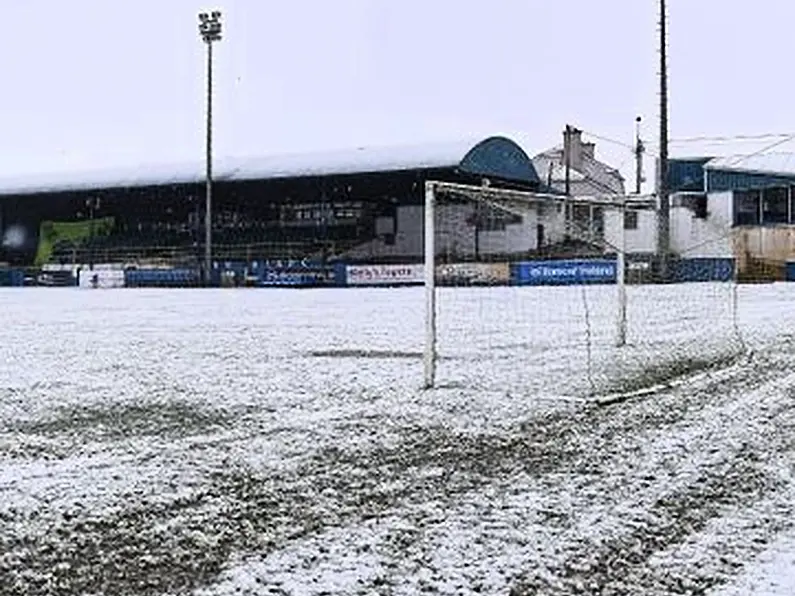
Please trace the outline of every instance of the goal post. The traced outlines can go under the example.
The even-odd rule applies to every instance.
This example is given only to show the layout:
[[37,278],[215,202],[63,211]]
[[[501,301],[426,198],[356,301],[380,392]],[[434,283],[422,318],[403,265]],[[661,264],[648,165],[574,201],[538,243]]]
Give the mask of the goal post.
[[626,208],[626,202],[619,210],[619,220],[618,224],[619,232],[617,236],[616,253],[616,275],[617,297],[616,328],[616,347],[622,347],[626,345],[627,320],[626,318],[627,304],[627,297],[625,280],[626,258],[626,230],[625,226]]
[[436,189],[434,182],[426,181],[425,186],[424,229],[424,274],[425,296],[425,331],[424,354],[424,388],[429,389],[434,387],[436,374],[436,304],[435,257],[436,253],[435,242],[435,217],[436,213],[435,202]]
[[[626,251],[624,216],[627,209],[657,211],[656,195],[624,195],[616,194],[593,196],[572,196],[457,183],[430,180],[425,182],[424,221],[424,278],[425,300],[425,337],[423,354],[424,368],[424,386],[427,390],[436,386],[438,350],[437,256],[441,247],[436,238],[440,231],[437,224],[440,216],[439,197],[457,197],[488,209],[493,209],[521,217],[543,206],[564,207],[578,205],[588,207],[597,207],[619,214],[618,233],[612,248],[616,254],[616,285],[614,342],[617,347],[625,346],[627,333],[627,297],[625,281]],[[475,252],[479,244],[479,232],[475,231]]]

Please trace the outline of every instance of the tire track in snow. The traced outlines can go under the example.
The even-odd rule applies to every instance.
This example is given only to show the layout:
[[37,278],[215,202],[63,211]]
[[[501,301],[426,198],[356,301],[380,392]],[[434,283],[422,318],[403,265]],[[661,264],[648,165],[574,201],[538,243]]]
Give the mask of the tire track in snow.
[[[776,498],[777,493],[791,494],[792,485],[777,477],[776,468],[765,463],[776,454],[795,456],[795,402],[793,398],[794,374],[788,374],[768,381],[753,391],[729,390],[729,396],[694,413],[682,424],[663,430],[656,440],[642,433],[631,440],[642,440],[632,449],[624,449],[627,456],[634,450],[634,473],[627,469],[627,461],[610,478],[592,489],[599,495],[593,503],[572,503],[580,523],[561,537],[558,547],[565,555],[556,561],[539,561],[541,568],[527,574],[515,585],[514,594],[534,593],[567,594],[581,590],[601,594],[701,593],[735,573],[738,565],[731,551],[744,543],[735,536],[722,550],[718,543],[700,553],[713,562],[707,575],[696,566],[650,565],[655,556],[668,550],[670,559],[676,558],[676,547],[706,529],[710,523],[740,508],[753,509],[755,504],[766,499],[781,503],[774,515],[760,515],[758,526],[764,526],[771,535],[788,527],[794,508],[785,498]],[[624,500],[609,501],[623,483]],[[705,395],[698,390],[686,398],[687,402]],[[622,458],[613,457],[609,463],[615,466]],[[748,543],[760,540],[757,532]]]

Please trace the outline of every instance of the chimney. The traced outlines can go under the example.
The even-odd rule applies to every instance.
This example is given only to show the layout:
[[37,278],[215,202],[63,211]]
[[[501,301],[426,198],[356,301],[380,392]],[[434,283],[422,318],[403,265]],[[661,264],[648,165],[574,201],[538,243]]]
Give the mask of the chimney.
[[582,158],[584,151],[582,139],[582,130],[567,125],[566,130],[564,130],[564,142],[563,163],[569,163],[572,169],[579,170],[582,168]]
[[587,157],[591,159],[595,159],[595,143],[591,142],[583,142],[582,145],[582,154]]

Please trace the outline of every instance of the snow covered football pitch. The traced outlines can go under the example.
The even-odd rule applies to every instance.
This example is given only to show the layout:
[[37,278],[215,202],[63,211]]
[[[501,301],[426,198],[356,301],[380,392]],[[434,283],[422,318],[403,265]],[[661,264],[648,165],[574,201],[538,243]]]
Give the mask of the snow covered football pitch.
[[[439,289],[439,389],[422,392],[423,288],[291,291],[6,290],[0,293],[0,592],[4,594],[448,594],[793,594],[795,587],[795,283],[733,287],[728,283],[629,288],[629,346],[613,349],[614,287]],[[629,401],[596,405],[605,395],[650,389]]]

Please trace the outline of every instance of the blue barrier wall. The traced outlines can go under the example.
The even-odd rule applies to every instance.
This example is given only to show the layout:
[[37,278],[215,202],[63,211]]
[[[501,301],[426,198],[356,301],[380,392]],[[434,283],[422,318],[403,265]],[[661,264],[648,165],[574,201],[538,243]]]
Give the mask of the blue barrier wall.
[[343,262],[338,262],[334,264],[334,281],[336,286],[341,287],[345,287],[347,284],[347,264]]
[[672,262],[672,276],[674,282],[686,282],[731,281],[734,273],[734,258],[692,258],[690,259],[679,259]]
[[194,269],[182,268],[184,269],[145,269],[129,270],[125,271],[125,285],[128,287],[182,287],[195,286],[200,284],[201,280],[198,270]]
[[[613,284],[616,280],[616,261],[612,259],[573,259],[517,262],[510,265],[510,285],[554,285]],[[346,263],[337,263],[332,266],[302,265],[276,266],[259,262],[252,263],[248,270],[249,276],[256,276],[259,287],[296,287],[347,286]],[[672,260],[672,278],[676,282],[730,281],[733,277],[735,261],[731,258],[690,258]],[[127,287],[194,287],[202,285],[200,270],[192,268],[172,269],[141,269],[125,271],[125,283]],[[22,286],[24,282],[24,272],[20,270],[0,269],[0,286]],[[232,271],[242,276],[246,268],[244,263],[220,263],[213,276],[220,277],[220,271]],[[795,281],[795,261],[787,264],[787,281]]]
[[0,269],[0,286],[5,287],[20,287],[24,285],[24,271],[17,269]]
[[795,262],[788,262],[786,265],[786,281],[795,281]]
[[532,261],[511,264],[511,285],[565,285],[609,283],[616,283],[616,261],[605,259],[584,259],[574,260]]

